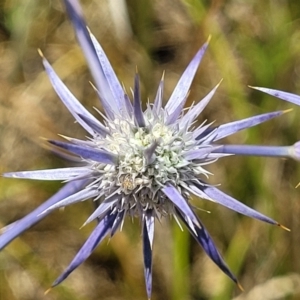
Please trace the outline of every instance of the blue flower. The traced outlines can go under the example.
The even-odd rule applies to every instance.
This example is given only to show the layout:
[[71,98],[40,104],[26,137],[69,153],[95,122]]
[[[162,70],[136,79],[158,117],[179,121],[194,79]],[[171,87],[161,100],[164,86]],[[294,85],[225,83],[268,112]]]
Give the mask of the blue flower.
[[122,226],[126,215],[141,219],[143,234],[144,273],[148,298],[152,295],[152,253],[155,219],[171,216],[185,224],[191,234],[220,269],[239,285],[237,280],[221,257],[212,239],[188,202],[191,194],[207,200],[216,202],[230,209],[259,220],[286,228],[270,218],[248,207],[220,190],[206,181],[210,174],[205,167],[228,155],[248,155],[289,157],[300,159],[297,145],[282,147],[247,145],[228,145],[221,143],[222,139],[239,131],[255,126],[285,113],[285,111],[277,111],[254,116],[214,127],[204,121],[200,126],[194,126],[195,122],[215,93],[218,85],[202,100],[190,107],[184,114],[183,110],[191,84],[208,44],[204,44],[191,61],[184,72],[165,106],[163,106],[163,92],[164,78],[160,82],[154,102],[143,111],[140,97],[139,76],[134,77],[133,102],[124,91],[99,43],[86,27],[78,0],[65,0],[66,8],[74,27],[79,42],[85,55],[94,79],[95,87],[103,108],[102,122],[89,113],[72,94],[56,74],[49,63],[41,54],[46,72],[58,96],[81,126],[91,135],[87,140],[82,140],[66,137],[67,142],[52,140],[47,141],[58,148],[76,155],[83,161],[80,166],[58,169],[4,173],[5,177],[34,179],[39,180],[58,180],[67,182],[65,186],[52,197],[22,219],[6,227],[0,238],[0,250],[24,231],[42,219],[55,209],[90,199],[101,203],[88,218],[84,225],[96,220],[97,224],[95,228],[66,270],[56,280],[52,286],[58,285],[75,269],[84,262],[105,237],[112,236]]

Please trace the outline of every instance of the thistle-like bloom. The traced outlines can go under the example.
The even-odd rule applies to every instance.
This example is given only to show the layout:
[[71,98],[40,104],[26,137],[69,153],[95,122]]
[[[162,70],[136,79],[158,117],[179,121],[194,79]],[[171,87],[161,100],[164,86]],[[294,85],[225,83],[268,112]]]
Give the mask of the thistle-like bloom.
[[43,56],[43,64],[55,91],[77,121],[91,136],[86,140],[67,138],[67,142],[48,140],[51,145],[77,155],[83,163],[79,166],[59,169],[5,173],[4,177],[23,178],[42,180],[59,180],[68,182],[60,191],[35,210],[20,220],[7,226],[0,238],[0,250],[25,230],[39,221],[55,209],[90,199],[100,203],[84,224],[97,221],[96,227],[68,267],[53,284],[54,286],[60,283],[85,260],[106,236],[113,236],[117,230],[121,228],[126,215],[139,218],[142,224],[142,231],[145,279],[148,298],[151,298],[152,282],[152,250],[155,220],[167,216],[172,216],[183,223],[208,255],[233,281],[238,282],[223,260],[210,236],[189,203],[189,198],[191,194],[220,204],[239,213],[282,227],[279,223],[250,208],[206,182],[210,174],[205,167],[223,157],[230,155],[284,156],[298,159],[299,155],[294,146],[276,147],[241,145],[224,145],[218,141],[241,130],[252,127],[278,116],[282,115],[285,111],[276,111],[221,125],[213,128],[204,122],[198,127],[194,125],[196,120],[213,96],[218,85],[202,100],[191,107],[184,114],[183,110],[193,78],[207,47],[207,43],[198,51],[186,69],[165,106],[163,106],[163,78],[161,81],[153,104],[147,104],[147,108],[143,112],[140,95],[138,74],[135,76],[132,102],[124,91],[99,43],[87,29],[77,0],[65,0],[66,8],[74,26],[77,37],[90,67],[95,83],[95,89],[98,94],[105,114],[102,123],[86,110],[62,82]]

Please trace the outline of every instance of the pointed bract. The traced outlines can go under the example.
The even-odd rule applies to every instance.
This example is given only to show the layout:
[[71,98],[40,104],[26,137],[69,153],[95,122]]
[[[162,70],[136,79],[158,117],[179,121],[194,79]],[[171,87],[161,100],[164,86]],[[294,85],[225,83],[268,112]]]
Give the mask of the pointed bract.
[[84,175],[92,172],[86,167],[73,167],[71,168],[50,169],[46,170],[26,171],[25,171],[6,173],[3,174],[4,177],[19,178],[27,179],[42,180],[69,180],[76,177],[80,175]]
[[297,160],[297,155],[293,155],[293,146],[284,146],[280,147],[272,146],[268,146],[248,145],[221,145],[215,149],[214,152],[221,153],[225,153],[237,155],[253,156],[268,157],[289,157],[293,158]]
[[219,268],[236,283],[238,284],[238,282],[236,277],[230,270],[224,261],[222,257],[218,251],[212,239],[199,219],[198,218],[198,223],[201,224],[201,227],[195,227],[196,233],[196,235],[193,230],[194,229],[191,229],[189,225],[185,220],[181,212],[178,211],[178,215],[180,218],[185,224],[194,238],[202,247],[206,253]]
[[164,78],[162,78],[159,85],[155,99],[153,105],[153,109],[156,113],[157,114],[159,113],[162,107],[163,95],[164,82]]
[[105,199],[99,206],[89,217],[85,222],[83,225],[84,226],[96,219],[96,218],[101,219],[102,219],[103,215],[105,214],[110,210],[117,206],[117,202],[120,200],[121,196],[119,194],[115,194]]
[[146,288],[148,299],[152,298],[151,297],[152,291],[152,249],[154,233],[154,218],[152,210],[147,210],[144,217],[143,228],[143,246],[144,268],[144,272]]
[[64,0],[68,14],[71,20],[75,30],[76,36],[84,54],[89,66],[91,72],[93,76],[101,100],[105,107],[111,107],[114,113],[119,112],[117,104],[112,94],[100,62],[97,55],[96,51],[91,38],[90,34],[87,29],[79,3],[77,0]]
[[115,99],[120,112],[122,111],[124,104],[124,91],[112,67],[101,46],[93,35],[90,32],[91,39],[95,48],[98,58],[99,61],[102,67],[103,72],[109,86],[112,94],[114,98]]
[[186,97],[182,99],[181,103],[179,103],[177,107],[167,118],[165,122],[166,125],[170,125],[176,122],[181,114],[183,114],[183,109],[187,99],[188,94]]
[[166,111],[170,114],[174,111],[181,102],[187,95],[189,91],[192,82],[196,73],[196,72],[208,46],[208,42],[202,46],[202,47],[196,54],[188,66],[179,80],[165,107]]
[[144,127],[146,126],[144,116],[142,109],[142,105],[141,100],[139,82],[139,78],[138,74],[135,75],[134,88],[134,95],[133,110],[136,123],[137,126],[140,127]]
[[279,223],[268,217],[252,209],[228,195],[224,193],[215,187],[211,186],[206,186],[200,187],[198,186],[207,196],[211,198],[218,203],[230,209],[250,217],[253,218],[269,223],[273,225],[278,225],[279,227]]
[[83,115],[92,120],[96,123],[99,123],[99,121],[83,107],[80,103],[68,89],[57,75],[51,66],[45,58],[43,58],[43,62],[45,69],[55,91],[66,107],[82,127],[86,130],[93,136],[93,132],[92,128],[81,119],[78,115],[79,114]]
[[213,147],[211,146],[207,146],[209,147],[202,147],[199,149],[191,150],[184,153],[184,158],[187,160],[203,159],[207,158],[209,154],[215,150],[217,151],[219,148],[219,146]]
[[106,127],[99,122],[96,122],[92,119],[91,119],[84,115],[80,114],[77,115],[89,126],[89,127],[95,131],[95,133],[99,134],[104,137],[109,134],[109,132]]
[[41,213],[43,214],[47,212],[55,210],[55,209],[63,207],[80,202],[98,196],[99,192],[95,189],[91,188],[86,188],[81,190],[67,197],[62,199],[56,203],[50,206],[44,211]]
[[52,287],[56,286],[68,277],[72,271],[78,267],[81,264],[90,256],[93,251],[106,236],[111,229],[112,225],[116,218],[118,214],[112,214],[108,213],[104,219],[102,219],[93,231],[82,247],[78,252],[75,257],[63,273],[56,279],[52,285]]
[[64,149],[82,157],[82,158],[87,159],[93,160],[101,163],[114,165],[118,162],[118,157],[114,154],[104,150],[96,149],[95,149],[91,147],[76,145],[59,141],[52,140],[48,140],[49,143],[56,146]]
[[[26,230],[34,225],[47,216],[49,212],[45,212],[49,207],[53,205],[66,197],[75,193],[82,189],[88,182],[87,180],[79,180],[68,183],[63,187],[59,191],[38,207],[30,213],[21,219],[17,221],[0,235],[0,251],[9,244],[9,243],[20,235]],[[41,214],[42,212],[46,213]]]
[[[216,141],[228,136],[229,136],[237,132],[257,125],[267,121],[273,118],[280,116],[286,112],[284,111],[276,111],[274,112],[268,113],[255,116],[237,121],[232,122],[221,125],[217,128],[216,127],[215,133],[212,141]],[[198,136],[199,140],[200,136]]]
[[149,165],[153,163],[156,157],[155,152],[156,149],[159,144],[157,141],[154,141],[151,145],[144,150],[144,155],[146,162],[147,165]]
[[113,237],[117,230],[121,228],[122,229],[123,224],[125,216],[126,216],[126,210],[124,210],[118,213],[116,218],[112,226],[111,233],[110,231],[110,236]]
[[173,202],[176,207],[181,211],[182,211],[185,216],[192,222],[198,226],[200,226],[194,213],[191,208],[188,204],[187,202],[175,187],[169,184],[162,188],[162,192],[168,197],[171,202]]
[[300,96],[298,95],[282,91],[273,89],[259,87],[255,87],[249,86],[252,88],[263,92],[278,98],[289,102],[298,105],[300,105]]
[[190,109],[182,118],[180,121],[180,125],[181,127],[188,126],[195,120],[208,104],[212,98],[215,93],[221,82],[206,96],[195,106],[191,108]]
[[124,101],[126,110],[129,118],[133,116],[133,106],[127,94],[124,94]]

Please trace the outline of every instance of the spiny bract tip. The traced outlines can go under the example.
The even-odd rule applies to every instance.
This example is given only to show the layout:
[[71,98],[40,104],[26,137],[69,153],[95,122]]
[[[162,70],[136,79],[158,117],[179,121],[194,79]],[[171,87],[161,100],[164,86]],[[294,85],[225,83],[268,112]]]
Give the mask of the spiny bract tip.
[[45,297],[52,289],[52,287],[51,287],[47,289],[44,293]]
[[39,55],[43,58],[44,58],[44,56],[40,48],[37,49]]
[[255,86],[248,85],[248,87],[253,89],[260,90],[260,88]]
[[223,77],[219,82],[216,87],[218,88],[222,82],[223,81]]
[[97,91],[97,89],[95,85],[90,81],[89,82],[90,84],[95,91]]
[[278,223],[278,226],[287,231],[290,232],[291,230],[283,225],[282,225]]
[[67,140],[70,141],[71,141],[72,138],[66,136],[61,134],[56,134],[61,137],[62,137],[62,138]]
[[283,113],[288,113],[294,110],[292,109],[294,108],[290,108],[290,109],[283,110]]
[[242,285],[237,281],[237,285],[239,289],[243,292],[244,292],[244,289]]
[[207,41],[205,42],[208,44],[209,44],[212,36],[211,33],[208,37]]

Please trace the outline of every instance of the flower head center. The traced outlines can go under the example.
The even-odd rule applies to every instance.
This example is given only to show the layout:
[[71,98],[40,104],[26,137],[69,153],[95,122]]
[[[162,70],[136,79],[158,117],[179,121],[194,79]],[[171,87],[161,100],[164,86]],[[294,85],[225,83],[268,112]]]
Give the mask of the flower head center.
[[133,120],[126,118],[123,119],[117,118],[107,124],[110,134],[103,138],[100,138],[95,141],[97,146],[108,150],[118,155],[119,161],[117,165],[112,165],[100,166],[99,169],[104,168],[101,174],[102,178],[100,188],[105,191],[104,197],[116,192],[123,196],[122,209],[126,206],[135,208],[139,206],[143,208],[153,207],[166,213],[170,212],[170,204],[162,194],[160,190],[166,183],[170,183],[174,186],[181,186],[184,181],[195,179],[198,174],[206,172],[200,165],[186,159],[184,154],[188,151],[199,147],[197,142],[188,131],[180,131],[176,125],[166,125],[164,119],[164,113],[163,109],[160,117],[144,112],[146,127],[137,127]]

